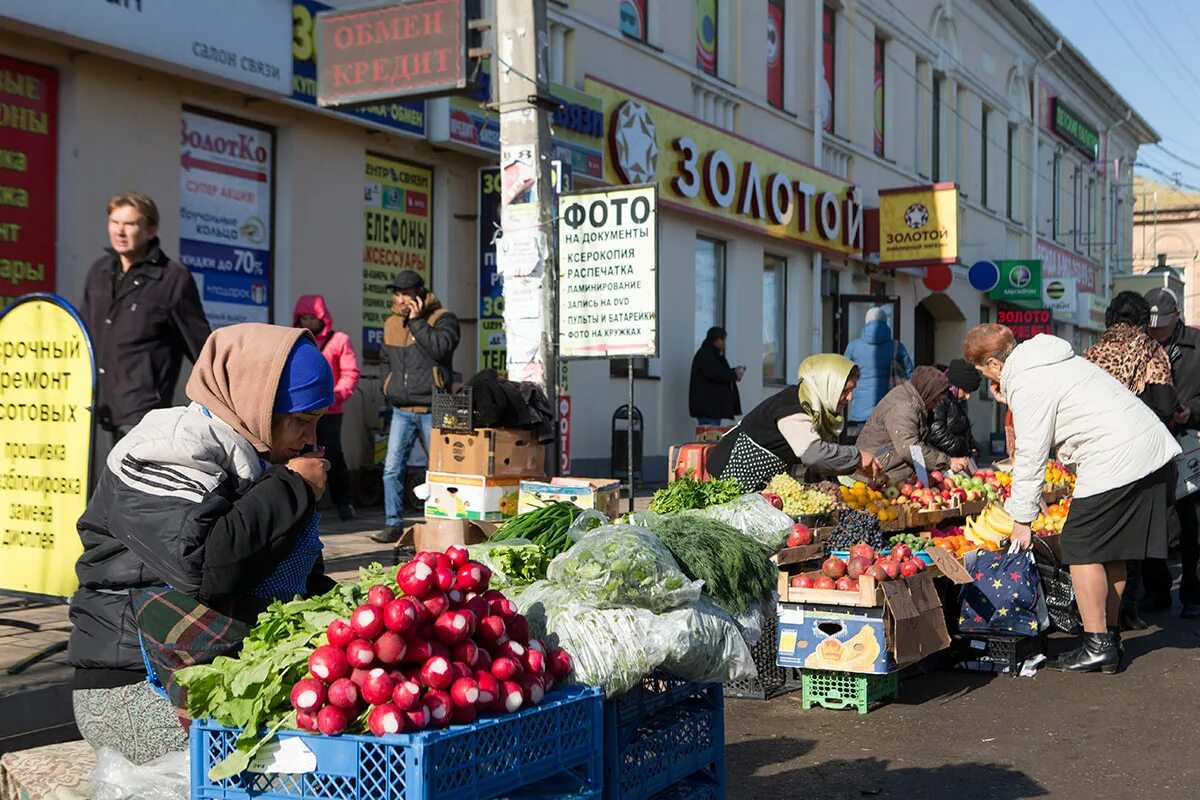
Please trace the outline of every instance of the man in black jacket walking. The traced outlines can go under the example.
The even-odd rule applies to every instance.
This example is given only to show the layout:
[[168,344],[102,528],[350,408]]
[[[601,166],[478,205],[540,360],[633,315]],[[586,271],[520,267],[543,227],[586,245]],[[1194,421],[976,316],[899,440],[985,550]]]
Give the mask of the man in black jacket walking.
[[705,340],[695,354],[692,365],[689,388],[689,410],[692,417],[696,418],[699,425],[721,425],[725,419],[733,419],[741,414],[740,397],[737,385],[746,370],[744,366],[731,368],[725,354],[727,332],[723,328],[714,327],[707,332]]
[[116,444],[149,410],[170,407],[184,354],[194,362],[211,331],[200,302],[198,290],[188,269],[164,255],[157,234],[159,212],[153,200],[142,193],[121,193],[112,197],[107,206],[110,247],[90,268],[85,285],[81,315],[92,337],[97,373],[97,399],[95,419]]

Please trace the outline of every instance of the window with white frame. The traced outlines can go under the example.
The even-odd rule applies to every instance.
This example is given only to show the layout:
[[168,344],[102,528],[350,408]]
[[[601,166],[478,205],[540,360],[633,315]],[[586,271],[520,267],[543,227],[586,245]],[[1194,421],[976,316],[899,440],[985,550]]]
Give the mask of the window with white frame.
[[768,254],[764,256],[763,276],[762,335],[762,357],[763,379],[765,383],[787,384],[786,340],[787,328],[786,323],[787,259]]
[[725,243],[718,240],[697,236],[695,247],[694,342],[702,342],[711,327],[723,327],[725,319],[725,298],[726,278]]

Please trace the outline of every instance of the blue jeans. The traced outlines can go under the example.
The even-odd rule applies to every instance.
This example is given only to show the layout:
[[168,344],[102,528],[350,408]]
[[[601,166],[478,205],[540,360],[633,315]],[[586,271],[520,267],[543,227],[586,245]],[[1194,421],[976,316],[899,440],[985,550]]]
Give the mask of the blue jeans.
[[404,475],[410,456],[420,434],[426,449],[430,444],[432,415],[428,413],[420,414],[393,408],[384,473],[384,495],[387,526],[399,526],[403,523]]
[[697,418],[697,424],[700,426],[721,426],[724,420],[720,418],[702,418]]

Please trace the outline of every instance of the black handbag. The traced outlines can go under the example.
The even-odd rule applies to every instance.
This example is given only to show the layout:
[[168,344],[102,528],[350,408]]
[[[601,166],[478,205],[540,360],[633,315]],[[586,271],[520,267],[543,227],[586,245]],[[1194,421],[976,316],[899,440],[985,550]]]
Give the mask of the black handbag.
[[1033,551],[1036,566],[1041,578],[1048,615],[1053,627],[1067,634],[1076,635],[1083,633],[1083,625],[1076,601],[1073,585],[1069,571],[1063,566],[1050,545],[1039,537],[1033,536]]

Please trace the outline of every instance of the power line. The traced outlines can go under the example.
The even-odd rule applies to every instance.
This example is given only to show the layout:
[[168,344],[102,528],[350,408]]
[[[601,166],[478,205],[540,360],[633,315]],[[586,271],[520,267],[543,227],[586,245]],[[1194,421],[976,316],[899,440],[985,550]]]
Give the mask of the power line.
[[1177,17],[1182,20],[1188,27],[1194,37],[1198,40],[1200,40],[1200,31],[1193,25],[1184,9],[1180,5],[1178,0],[1173,0],[1177,13]]
[[1176,73],[1181,76],[1183,83],[1194,91],[1196,88],[1193,82],[1193,76],[1187,71],[1182,66],[1186,61],[1160,31],[1155,28],[1144,6],[1125,0],[1127,6],[1134,11],[1136,17],[1142,25],[1143,29],[1149,33],[1151,41],[1161,45],[1174,57],[1164,60],[1173,67]]

